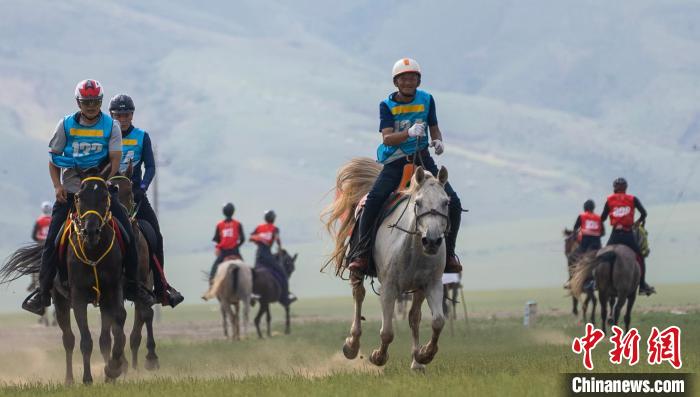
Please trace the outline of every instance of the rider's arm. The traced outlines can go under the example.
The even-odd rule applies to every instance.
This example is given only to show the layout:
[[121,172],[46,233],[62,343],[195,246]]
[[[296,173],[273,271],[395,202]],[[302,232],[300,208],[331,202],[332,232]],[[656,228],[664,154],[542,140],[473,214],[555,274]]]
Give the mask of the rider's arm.
[[111,135],[110,134],[109,149],[110,172],[107,178],[108,179],[115,175],[119,172],[120,165],[122,157],[122,139],[121,128],[118,122],[115,120],[113,123]]
[[573,231],[575,232],[579,227],[580,229],[581,223],[581,219],[580,214],[577,218],[573,227]]
[[280,250],[282,249],[282,245],[280,237],[280,233],[278,228],[275,228],[274,234],[275,234],[274,238],[277,244],[278,248],[278,250]]
[[607,219],[609,212],[609,207],[607,202],[606,202],[602,213],[601,214],[601,222],[605,222],[606,218]]
[[604,225],[601,221],[601,237],[606,235],[606,230]]
[[443,140],[441,132],[439,128],[436,113],[436,107],[434,99],[431,94],[428,115],[427,126],[428,124],[431,140],[431,141],[436,140]]
[[218,224],[217,227],[215,229],[215,233],[213,238],[212,241],[218,244],[220,242],[220,238]]
[[140,188],[145,192],[147,190],[156,174],[156,165],[153,153],[151,140],[149,136],[146,132],[144,135],[142,155],[142,161],[144,165],[144,175],[142,179]]
[[640,211],[640,216],[637,222],[642,223],[646,220],[647,214],[647,212],[637,197],[634,197],[634,204],[636,209]]
[[239,237],[238,246],[244,244],[245,240],[245,236],[242,224],[239,223]]

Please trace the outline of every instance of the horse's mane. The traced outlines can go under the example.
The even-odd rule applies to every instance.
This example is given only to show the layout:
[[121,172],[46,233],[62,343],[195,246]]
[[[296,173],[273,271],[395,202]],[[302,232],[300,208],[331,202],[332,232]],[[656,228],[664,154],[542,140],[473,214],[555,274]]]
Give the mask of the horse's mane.
[[415,174],[411,177],[411,182],[408,187],[400,192],[406,195],[412,196],[418,192],[423,186],[431,180],[435,183],[440,183],[429,171],[424,170],[425,179],[422,185],[417,183]]
[[321,211],[321,220],[329,234],[335,238],[335,247],[328,261],[322,268],[323,271],[331,262],[335,264],[336,276],[342,272],[342,266],[349,243],[349,238],[355,222],[353,215],[358,204],[364,195],[368,193],[383,167],[368,157],[360,157],[352,159],[338,170],[336,181],[334,201]]

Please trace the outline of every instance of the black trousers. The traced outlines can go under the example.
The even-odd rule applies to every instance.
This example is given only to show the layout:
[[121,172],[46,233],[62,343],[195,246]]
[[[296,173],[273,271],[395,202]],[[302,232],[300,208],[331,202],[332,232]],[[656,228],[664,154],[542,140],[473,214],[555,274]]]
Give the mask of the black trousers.
[[[369,241],[375,221],[384,203],[397,188],[401,180],[404,166],[411,163],[407,158],[401,158],[385,165],[379,175],[368,195],[360,220],[360,242],[354,252],[353,259],[359,256],[368,254],[370,248]],[[457,235],[459,231],[461,220],[461,201],[449,182],[445,186],[445,190],[450,199],[449,210],[450,229],[448,234],[445,238],[447,255],[454,255]],[[437,176],[438,168],[427,149],[420,152],[424,166],[432,175]],[[416,161],[419,166],[420,161]]]
[[136,204],[138,207],[138,211],[136,214],[136,219],[147,221],[153,228],[157,237],[156,247],[151,247],[161,267],[162,273],[156,268],[155,264],[151,258],[149,258],[149,263],[154,276],[154,289],[156,296],[161,296],[165,289],[168,283],[165,279],[164,266],[164,258],[163,237],[161,233],[157,217],[145,193],[145,192],[137,196],[141,198]]
[[[52,217],[46,240],[43,246],[41,264],[39,275],[39,288],[43,293],[47,293],[52,288],[54,279],[57,273],[58,265],[57,261],[58,259],[55,241],[61,227],[74,203],[74,194],[68,194],[66,203],[55,202],[52,211]],[[112,214],[124,227],[129,242],[126,247],[125,257],[123,263],[126,279],[136,281],[137,277],[138,255],[135,241],[128,217],[123,207],[120,205],[116,192],[111,193],[111,201],[110,210]]]

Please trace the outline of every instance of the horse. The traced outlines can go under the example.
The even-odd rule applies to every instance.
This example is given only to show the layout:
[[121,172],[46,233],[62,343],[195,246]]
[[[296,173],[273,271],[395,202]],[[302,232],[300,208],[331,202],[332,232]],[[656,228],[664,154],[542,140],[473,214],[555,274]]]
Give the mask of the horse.
[[[80,334],[80,348],[83,359],[83,384],[93,383],[90,362],[93,344],[88,323],[87,304],[92,303],[100,308],[102,330],[99,339],[100,350],[105,361],[104,373],[108,382],[114,381],[128,366],[124,357],[125,335],[123,330],[126,316],[123,300],[122,279],[123,275],[122,254],[117,238],[116,220],[112,220],[110,209],[110,194],[105,179],[108,174],[108,168],[99,173],[95,168],[80,172],[81,181],[80,190],[75,194],[74,213],[66,223],[63,237],[68,245],[65,255],[67,288],[61,283],[61,276],[57,276],[51,292],[56,312],[58,324],[61,329],[66,363],[65,384],[73,384],[72,356],[75,342],[75,337],[71,329],[70,312],[72,308]],[[40,265],[42,245],[34,244],[19,249],[13,253],[0,271],[0,278],[5,283],[39,270]]]
[[[271,322],[270,303],[279,302],[284,307],[285,313],[285,334],[290,334],[291,330],[290,319],[290,304],[282,304],[280,300],[282,292],[278,282],[272,274],[270,270],[265,269],[264,266],[258,266],[253,271],[253,293],[258,296],[257,301],[259,301],[260,307],[257,314],[254,319],[256,330],[259,338],[263,337],[260,327],[260,322],[263,315],[266,315],[267,331],[267,336],[271,337]],[[281,249],[274,255],[278,265],[283,269],[288,280],[294,270],[296,260],[298,255],[291,256],[286,250]]]
[[[394,337],[392,322],[395,301],[404,292],[413,291],[412,305],[409,314],[409,322],[413,340],[411,369],[422,371],[434,358],[438,349],[438,340],[445,323],[442,306],[443,288],[441,279],[446,259],[445,235],[449,227],[448,210],[449,199],[444,189],[448,176],[447,169],[442,166],[436,178],[420,166],[415,169],[410,187],[403,192],[408,198],[405,205],[405,211],[398,208],[381,221],[373,245],[372,253],[381,287],[382,324],[380,333],[381,345],[369,355],[369,361],[378,366],[384,365],[388,359],[388,348]],[[336,247],[329,262],[335,262],[337,275],[342,275],[345,264],[349,237],[355,221],[352,216],[364,195],[368,193],[381,170],[381,165],[368,158],[355,158],[339,169],[336,181],[336,199],[322,212],[322,218],[329,233],[335,237]],[[353,359],[358,355],[361,335],[362,305],[365,295],[362,275],[351,273],[350,280],[354,302],[354,316],[349,336],[345,340],[343,351],[346,358]],[[427,299],[432,315],[432,337],[426,345],[419,345],[419,328],[422,302]]]
[[243,303],[243,336],[248,333],[249,313],[253,283],[253,270],[240,259],[234,259],[232,260],[226,260],[219,265],[211,286],[202,298],[206,301],[215,297],[219,300],[224,336],[228,338],[227,318],[231,322],[232,336],[233,340],[240,340],[240,304]]
[[617,325],[623,305],[627,304],[624,319],[626,332],[628,330],[631,320],[631,314],[636,298],[640,280],[640,270],[635,252],[627,246],[620,244],[614,244],[603,248],[594,256],[587,256],[577,265],[571,280],[571,294],[578,297],[582,292],[584,282],[593,274],[597,284],[601,309],[602,329],[605,333],[608,316],[608,304],[614,305],[610,325]]
[[[563,232],[564,240],[564,252],[567,259],[567,266],[569,274],[569,278],[571,279],[577,262],[584,258],[574,254],[579,245],[574,231],[565,228]],[[587,295],[582,303],[582,320],[586,321],[588,305],[592,302],[592,309],[590,319],[591,323],[595,324],[595,314],[597,302],[595,295],[594,287],[590,286],[582,291]],[[572,313],[574,316],[578,316],[578,298],[580,295],[571,294],[572,298]]]
[[[150,266],[150,252],[146,237],[135,217],[136,209],[133,194],[133,188],[131,178],[133,174],[133,167],[131,161],[125,171],[110,178],[110,183],[118,187],[118,195],[120,204],[124,207],[131,220],[131,226],[136,243],[138,254],[138,281],[148,289],[152,291],[154,283],[153,273]],[[154,311],[152,307],[136,301],[134,305],[134,320],[129,339],[132,356],[132,369],[138,369],[138,354],[142,338],[142,329],[145,324],[147,334],[146,347],[148,351],[144,367],[148,370],[154,370],[159,369],[159,358],[156,353],[156,346],[153,329]]]

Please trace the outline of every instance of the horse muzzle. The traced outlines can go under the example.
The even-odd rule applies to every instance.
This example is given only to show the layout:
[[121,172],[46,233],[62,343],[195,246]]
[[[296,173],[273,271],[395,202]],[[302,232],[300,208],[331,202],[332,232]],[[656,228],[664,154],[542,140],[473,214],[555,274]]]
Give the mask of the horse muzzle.
[[427,236],[423,236],[421,239],[422,244],[424,253],[428,255],[434,255],[438,253],[438,251],[442,244],[444,240],[442,236],[437,237],[433,238]]

